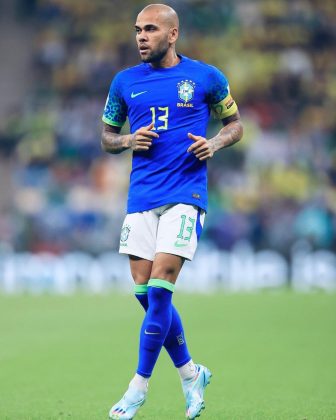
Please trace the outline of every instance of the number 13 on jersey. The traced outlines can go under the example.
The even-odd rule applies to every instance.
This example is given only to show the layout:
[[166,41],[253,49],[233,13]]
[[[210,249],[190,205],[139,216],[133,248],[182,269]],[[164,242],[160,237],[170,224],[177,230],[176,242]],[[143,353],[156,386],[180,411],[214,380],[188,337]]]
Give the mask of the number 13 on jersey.
[[[167,130],[168,128],[169,107],[165,107],[152,107],[150,108],[152,115],[152,122],[154,125],[153,130]],[[159,125],[157,125],[161,122],[163,122],[163,124]]]

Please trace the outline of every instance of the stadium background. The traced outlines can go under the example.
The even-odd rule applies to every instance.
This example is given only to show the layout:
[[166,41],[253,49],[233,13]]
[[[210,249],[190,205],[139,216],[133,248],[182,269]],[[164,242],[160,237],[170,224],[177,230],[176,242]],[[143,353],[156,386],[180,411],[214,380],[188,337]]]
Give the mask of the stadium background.
[[[210,208],[202,239],[202,249],[219,251],[230,258],[235,250],[243,261],[246,253],[253,259],[256,252],[273,251],[267,255],[262,252],[263,267],[278,266],[275,272],[261,267],[255,269],[266,273],[259,283],[264,284],[278,276],[281,284],[305,277],[304,283],[318,287],[335,288],[336,268],[336,214],[336,65],[335,61],[336,15],[334,1],[296,0],[292,1],[266,0],[238,1],[186,0],[169,2],[181,15],[181,35],[177,51],[218,66],[227,74],[242,115],[245,131],[242,143],[217,155],[209,164]],[[132,29],[137,11],[149,1],[17,0],[1,2],[1,37],[0,161],[0,242],[3,256],[2,272],[8,272],[8,258],[21,253],[64,255],[75,251],[81,255],[97,256],[117,250],[121,224],[124,214],[130,165],[129,152],[115,157],[103,154],[100,148],[101,115],[111,79],[118,70],[139,62]],[[296,275],[293,254],[301,256],[304,268]],[[219,128],[213,120],[209,128],[209,135]],[[218,267],[217,278],[225,267]],[[317,273],[309,279],[308,271]],[[315,285],[314,278],[324,278]],[[20,262],[27,266],[27,258]]]
[[[182,315],[193,358],[210,367],[215,374],[206,397],[207,409],[201,418],[212,420],[336,420],[336,310],[335,293],[324,293],[336,289],[336,191],[336,10],[334,0],[224,0],[169,0],[180,14],[182,31],[178,51],[218,66],[227,74],[242,115],[246,134],[241,143],[220,153],[209,163],[210,207],[203,235],[195,260],[184,267],[173,299]],[[131,295],[132,285],[126,259],[116,253],[127,193],[130,153],[112,157],[100,151],[101,115],[111,78],[119,69],[139,62],[132,28],[137,11],[149,1],[113,0],[0,0],[0,418],[6,420],[99,420],[106,418],[110,405],[120,397],[134,370],[142,312]],[[166,354],[161,355],[151,382],[150,395],[137,419],[174,420],[183,419],[184,405],[178,378]],[[220,127],[212,120],[209,131],[210,135]],[[260,293],[241,293],[260,289]]]

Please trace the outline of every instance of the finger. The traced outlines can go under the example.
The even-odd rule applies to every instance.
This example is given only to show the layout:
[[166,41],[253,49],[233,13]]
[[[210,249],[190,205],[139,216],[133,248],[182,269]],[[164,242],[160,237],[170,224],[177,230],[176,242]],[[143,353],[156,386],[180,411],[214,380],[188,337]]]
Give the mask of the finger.
[[153,138],[152,137],[148,135],[149,136],[143,135],[138,135],[136,139],[137,142],[145,141],[146,142],[152,142],[153,140]]
[[202,137],[200,136],[196,136],[191,133],[188,133],[188,137],[193,140],[196,141],[200,139]]
[[187,150],[188,153],[190,153],[194,151],[196,147],[197,146],[192,145],[194,146],[190,146]]
[[147,131],[152,130],[154,126],[154,124],[152,121],[148,126],[144,127],[143,128]]
[[152,145],[152,141],[140,140],[142,141],[137,141],[136,144],[138,146],[150,146]]
[[196,154],[195,153],[196,158],[200,159],[202,158],[206,158],[210,157],[210,152],[208,151],[203,151],[201,152],[200,152]]
[[211,155],[207,156],[205,156],[198,159],[201,161],[203,161],[211,158]]
[[157,132],[151,131],[147,131],[145,135],[150,137],[159,138],[159,134],[155,133]]
[[154,137],[157,137],[158,139],[159,135],[158,134],[152,131],[150,131],[154,129],[154,123],[152,122],[151,124],[146,127],[144,127],[145,132],[148,133]]
[[189,152],[196,152],[194,151],[202,147],[204,144],[203,140],[202,139],[195,142],[195,143],[190,146],[187,150]]
[[136,133],[139,135],[150,137],[160,138],[159,137],[159,136],[156,132],[152,131],[145,130],[145,128],[141,129]]
[[195,151],[194,149],[194,153],[195,155],[200,153],[209,152],[209,149],[207,145],[200,145]]
[[150,147],[145,145],[137,145],[134,150],[137,151],[148,151]]

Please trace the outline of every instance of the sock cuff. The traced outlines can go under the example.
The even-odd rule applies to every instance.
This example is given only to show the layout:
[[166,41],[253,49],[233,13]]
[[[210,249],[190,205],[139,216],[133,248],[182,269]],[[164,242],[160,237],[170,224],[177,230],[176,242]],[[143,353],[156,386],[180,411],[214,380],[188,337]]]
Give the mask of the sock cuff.
[[141,285],[135,284],[134,287],[134,293],[137,294],[147,294],[148,290],[148,285],[146,284]]
[[150,279],[148,283],[148,287],[154,287],[163,288],[172,292],[173,294],[175,287],[175,285],[166,280],[154,278],[152,279]]

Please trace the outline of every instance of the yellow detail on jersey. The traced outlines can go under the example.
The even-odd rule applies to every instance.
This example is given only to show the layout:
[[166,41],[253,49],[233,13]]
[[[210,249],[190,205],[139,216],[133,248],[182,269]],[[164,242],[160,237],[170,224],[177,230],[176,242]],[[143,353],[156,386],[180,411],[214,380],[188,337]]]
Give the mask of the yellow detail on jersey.
[[165,124],[158,127],[158,130],[167,130],[168,126],[169,106],[165,107],[158,107],[159,111],[164,111],[164,115],[162,115],[158,116],[158,120],[162,121]]
[[[167,106],[165,107],[157,107],[158,111],[164,111],[164,114],[162,115],[157,115],[156,109],[155,107],[151,107],[150,109],[152,114],[152,122],[154,125],[153,130],[166,130],[169,128],[168,127],[169,107]],[[165,124],[159,126],[156,128],[155,126],[156,120],[161,121]]]
[[237,105],[234,100],[230,94],[228,94],[223,100],[218,103],[211,106],[211,108],[216,118],[221,119],[227,118],[228,117],[234,114],[238,111],[238,109]]
[[122,127],[123,125],[123,124],[116,122],[113,121],[107,118],[103,115],[102,120],[104,122],[109,125],[113,126]]
[[191,103],[177,103],[177,107],[192,108],[195,106]]

